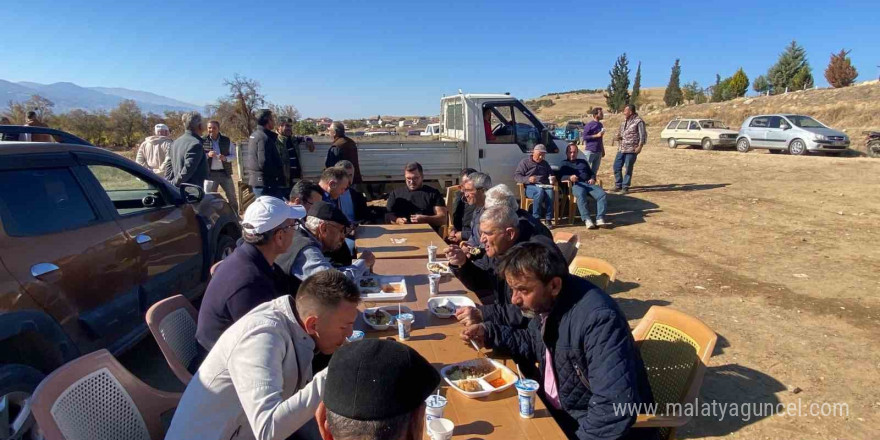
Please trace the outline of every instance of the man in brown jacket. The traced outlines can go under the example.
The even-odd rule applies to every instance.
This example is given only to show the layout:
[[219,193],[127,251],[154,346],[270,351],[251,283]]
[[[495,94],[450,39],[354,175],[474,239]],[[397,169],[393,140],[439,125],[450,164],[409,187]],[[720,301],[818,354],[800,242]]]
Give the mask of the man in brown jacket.
[[[647,141],[647,135],[644,121],[640,118],[636,112],[635,106],[631,104],[627,104],[623,112],[625,119],[620,128],[617,138],[619,142],[619,150],[615,159],[613,167],[615,178],[615,191],[622,194],[627,194],[631,183],[633,168],[635,162],[638,155]],[[626,169],[626,175],[622,177],[622,173],[624,166]]]
[[358,184],[362,183],[362,179],[358,160],[357,143],[345,135],[345,127],[341,122],[337,121],[332,123],[329,129],[331,137],[333,141],[327,155],[325,163],[325,168],[333,167],[341,160],[347,160],[354,165],[354,179],[352,184]]

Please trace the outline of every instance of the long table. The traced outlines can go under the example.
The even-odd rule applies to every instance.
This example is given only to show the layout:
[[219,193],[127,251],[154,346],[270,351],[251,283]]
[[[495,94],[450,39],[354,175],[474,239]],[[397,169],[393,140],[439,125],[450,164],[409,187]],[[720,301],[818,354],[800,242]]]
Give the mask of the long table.
[[427,258],[427,247],[432,244],[438,247],[438,257],[442,258],[447,244],[428,224],[408,224],[402,225],[390,224],[388,225],[362,225],[357,228],[355,236],[355,245],[359,251],[368,249],[379,259]]
[[[469,399],[450,387],[443,380],[439,390],[448,400],[444,416],[456,424],[454,439],[484,438],[489,439],[565,439],[565,436],[540,399],[536,399],[536,415],[532,420],[519,417],[517,392],[513,387],[480,399]],[[401,303],[414,311],[415,319],[410,340],[401,342],[414,348],[439,370],[443,366],[476,358],[478,355],[473,348],[462,341],[459,336],[462,327],[454,318],[442,319],[435,316],[427,310],[427,302],[430,297],[425,258],[377,260],[373,272],[382,275],[404,275],[410,293]],[[440,284],[440,295],[466,295],[479,304],[479,299],[456,279]],[[385,338],[398,339],[396,329],[384,331],[373,331],[362,319],[362,314],[355,325],[356,329],[365,331],[368,338]],[[365,302],[360,308],[397,304],[393,302]],[[515,371],[516,367],[511,360],[493,356]]]

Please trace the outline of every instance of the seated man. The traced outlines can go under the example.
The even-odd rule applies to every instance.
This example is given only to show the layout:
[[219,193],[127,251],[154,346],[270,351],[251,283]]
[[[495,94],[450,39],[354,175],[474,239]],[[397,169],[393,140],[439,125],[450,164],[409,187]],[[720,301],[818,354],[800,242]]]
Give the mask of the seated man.
[[491,177],[487,174],[478,172],[474,172],[469,175],[462,186],[462,190],[460,194],[463,194],[468,207],[473,210],[471,220],[467,228],[468,232],[467,237],[467,241],[475,246],[479,244],[480,237],[479,224],[479,219],[484,209],[486,198],[486,193],[492,186],[492,182]]
[[[527,211],[519,208],[520,205],[515,196],[508,186],[504,184],[498,184],[487,190],[485,194],[484,210],[496,206],[508,206],[516,212],[521,229],[530,227],[535,233],[546,237],[553,240],[552,234],[548,228],[534,217]],[[473,222],[474,226],[472,238],[466,243],[462,243],[461,246],[467,253],[471,248],[480,246],[479,225],[479,215],[475,215]]]
[[520,223],[514,210],[507,206],[497,206],[485,210],[479,218],[481,243],[485,248],[485,254],[475,261],[458,246],[450,246],[446,251],[452,273],[469,289],[480,297],[482,304],[476,307],[462,307],[457,309],[455,317],[465,325],[480,322],[485,322],[496,325],[524,327],[526,321],[516,308],[510,306],[510,291],[506,280],[497,272],[497,264],[506,253],[516,244],[524,242],[537,242],[555,251],[560,252],[551,239],[535,233],[527,223]]
[[311,181],[303,179],[297,182],[293,187],[290,193],[288,205],[296,206],[294,205],[302,206],[307,212],[315,202],[322,201],[324,192],[321,187]]
[[[604,217],[606,206],[606,194],[602,188],[595,184],[595,176],[588,162],[584,159],[578,159],[578,149],[576,144],[570,143],[567,148],[566,153],[567,159],[561,162],[559,173],[561,180],[571,182],[572,191],[576,199],[581,218],[584,219],[587,229],[594,229],[598,226],[607,226]],[[594,198],[597,204],[595,224],[590,217],[587,200],[587,195]]]
[[546,206],[545,215],[545,224],[548,228],[552,228],[553,212],[555,193],[551,187],[543,187],[539,185],[551,185],[552,170],[549,164],[545,159],[547,151],[544,145],[537,144],[529,157],[522,159],[514,173],[514,180],[525,185],[525,196],[533,200],[532,209],[533,217],[540,219],[541,206]]
[[332,203],[334,206],[339,207],[339,198],[345,191],[348,187],[350,183],[347,174],[340,168],[332,167],[325,169],[322,173],[318,184],[324,192],[323,199],[325,202]]
[[640,439],[655,438],[655,430],[630,430],[638,415],[634,410],[620,411],[620,407],[638,407],[639,403],[650,404],[653,400],[645,369],[634,342],[626,317],[612,298],[588,281],[569,274],[562,255],[550,248],[537,243],[522,243],[510,249],[498,266],[498,274],[505,278],[511,292],[511,301],[525,316],[532,317],[526,330],[475,323],[463,330],[462,338],[493,348],[503,348],[532,364],[539,363],[541,392],[549,410],[569,437],[583,439]]
[[466,241],[470,238],[471,232],[470,227],[472,222],[474,207],[466,203],[463,190],[469,174],[477,172],[472,168],[466,168],[461,171],[459,183],[461,189],[457,194],[454,203],[455,208],[452,217],[452,229],[449,233],[447,238],[449,242],[458,243]]
[[305,217],[305,210],[301,207],[286,205],[282,199],[262,195],[249,205],[242,220],[243,242],[216,269],[206,289],[199,312],[196,335],[198,341],[207,353],[226,329],[256,306],[281,296],[294,292],[280,268],[272,262],[290,247],[294,236],[293,231],[297,220]]
[[322,404],[317,408],[316,419],[323,440],[364,440],[369,439],[414,440],[423,438],[426,408],[425,401],[440,383],[440,377],[435,368],[415,350],[398,342],[378,339],[366,339],[340,348],[332,358],[327,371]]
[[436,231],[447,222],[447,210],[444,199],[437,189],[423,184],[423,168],[418,162],[407,163],[404,170],[406,183],[406,188],[398,188],[389,193],[386,206],[387,210],[386,219],[389,223],[405,224],[409,223],[430,224]]
[[336,270],[327,270],[308,279],[301,286],[295,297],[286,295],[258,306],[225,331],[189,383],[179,403],[165,440],[223,440],[234,438],[286,439],[313,418],[320,402],[324,386],[325,372],[313,376],[311,362],[315,353],[331,354],[343,344],[351,332],[358,313],[360,293],[354,282]]
[[484,129],[487,143],[492,143],[496,141],[496,137],[493,132],[491,120],[492,116],[492,110],[489,108],[483,108],[483,117]]
[[339,207],[352,223],[358,224],[362,224],[370,220],[371,216],[367,203],[366,198],[363,194],[353,188],[351,184],[354,181],[355,171],[354,165],[348,160],[339,160],[334,167],[343,169],[348,177],[349,185],[339,197]]
[[[345,231],[350,225],[347,218],[339,209],[323,201],[318,201],[311,206],[304,224],[298,226],[292,234],[293,239],[288,249],[275,260],[283,272],[295,278],[292,283],[297,284],[320,272],[334,268],[332,261],[323,253],[337,250],[344,245]],[[355,261],[350,265],[338,269],[351,279],[356,279],[375,264],[375,257],[368,249],[361,253],[361,259]]]

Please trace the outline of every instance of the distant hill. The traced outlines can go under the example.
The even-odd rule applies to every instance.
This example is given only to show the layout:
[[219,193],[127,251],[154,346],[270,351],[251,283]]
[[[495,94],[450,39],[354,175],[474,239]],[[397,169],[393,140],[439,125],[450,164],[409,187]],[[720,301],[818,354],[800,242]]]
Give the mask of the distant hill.
[[160,114],[167,110],[178,111],[201,110],[200,106],[180,101],[148,92],[118,88],[94,87],[83,87],[70,82],[61,82],[50,84],[42,84],[30,82],[13,82],[0,80],[0,106],[4,106],[9,101],[21,102],[29,99],[31,95],[36,94],[48,99],[54,103],[53,112],[62,113],[75,109],[82,109],[92,111],[103,110],[108,111],[118,106],[119,102],[125,99],[134,99],[142,111]]

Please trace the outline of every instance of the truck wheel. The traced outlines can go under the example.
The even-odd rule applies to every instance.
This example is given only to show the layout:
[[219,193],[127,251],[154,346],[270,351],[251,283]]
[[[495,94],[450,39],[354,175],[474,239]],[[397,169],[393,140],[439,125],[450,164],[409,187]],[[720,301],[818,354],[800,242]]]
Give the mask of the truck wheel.
[[236,242],[233,238],[225,234],[221,234],[219,237],[214,257],[214,263],[221,261],[230,255],[235,248]]
[[737,142],[736,146],[737,150],[738,151],[742,153],[746,153],[750,150],[750,146],[749,142],[747,138],[740,138]]
[[789,143],[788,150],[791,155],[804,155],[807,150],[804,141],[799,139],[795,139]]
[[676,140],[673,138],[669,138],[668,141],[668,147],[672,149],[675,149],[677,145]]
[[704,138],[702,141],[701,145],[704,150],[713,150],[714,146],[710,138]]
[[8,404],[6,409],[0,409],[7,414],[0,414],[0,437],[11,440],[22,440],[39,438],[32,414],[25,404],[31,397],[33,392],[45,376],[39,371],[29,366],[16,364],[0,365],[0,400],[5,398]]

